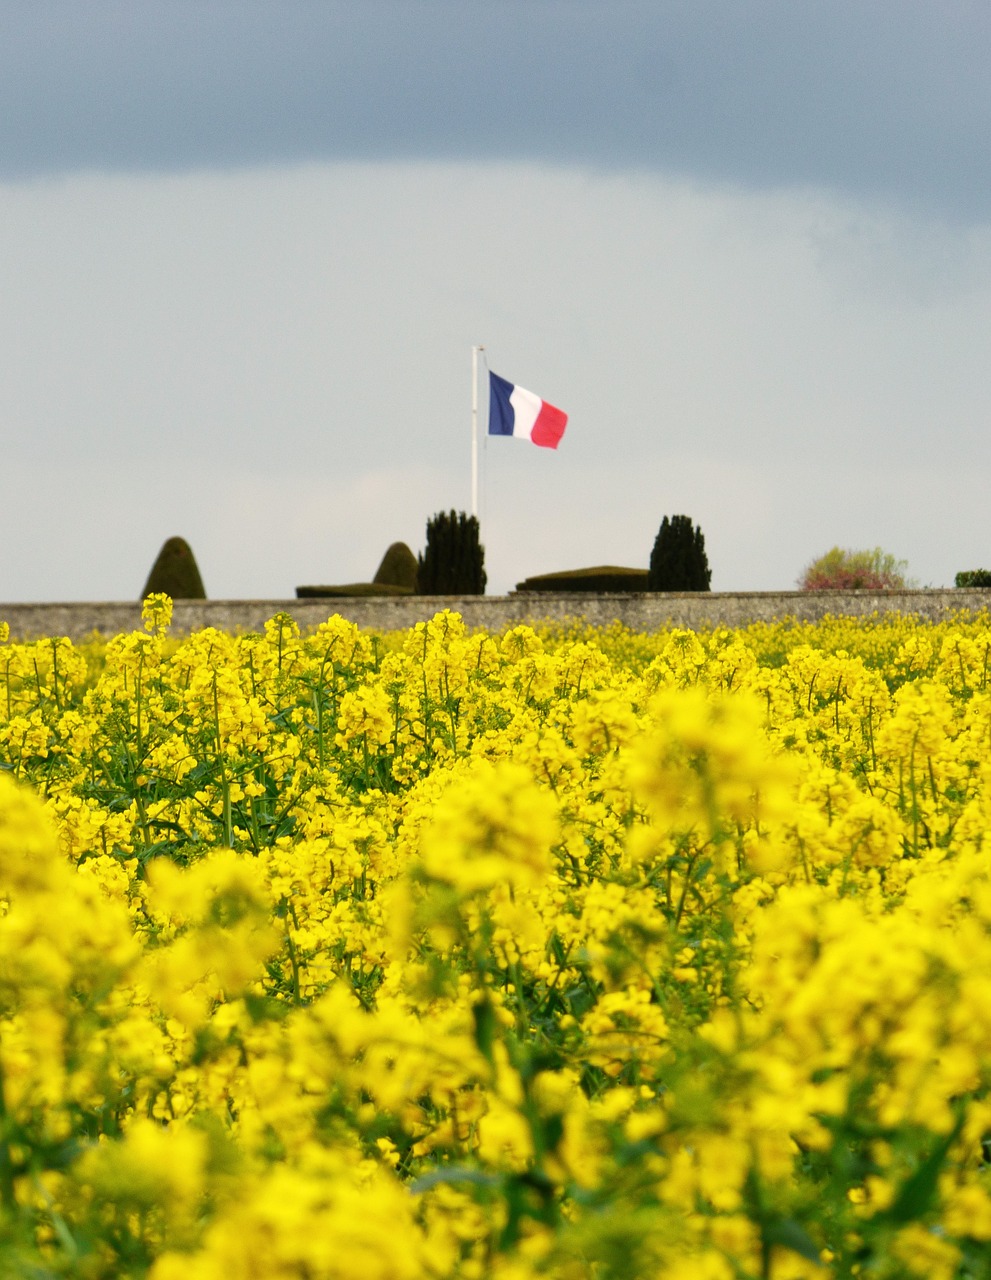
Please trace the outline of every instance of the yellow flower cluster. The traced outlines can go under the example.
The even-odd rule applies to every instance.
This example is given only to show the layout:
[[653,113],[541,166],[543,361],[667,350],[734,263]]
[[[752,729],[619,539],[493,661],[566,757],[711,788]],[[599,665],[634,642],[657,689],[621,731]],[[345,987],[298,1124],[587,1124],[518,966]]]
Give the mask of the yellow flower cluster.
[[79,647],[56,637],[17,645],[0,626],[0,1274],[162,1280],[489,1280],[718,1280],[991,1275],[991,620],[964,616],[934,626],[893,617],[634,635],[620,627],[471,632],[449,611],[400,635],[374,636],[335,616],[306,636],[282,613],[259,634],[169,637],[171,601],[149,597],[143,631]]

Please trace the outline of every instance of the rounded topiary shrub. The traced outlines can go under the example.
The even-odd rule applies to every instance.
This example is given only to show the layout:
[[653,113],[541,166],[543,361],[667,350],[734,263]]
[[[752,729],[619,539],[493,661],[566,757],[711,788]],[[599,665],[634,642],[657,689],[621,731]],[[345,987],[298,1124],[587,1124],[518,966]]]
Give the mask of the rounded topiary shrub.
[[142,600],[152,593],[163,593],[174,599],[206,599],[206,594],[200,572],[190,546],[182,537],[174,536],[165,542],[153,565],[141,595]]
[[405,542],[394,542],[388,548],[373,579],[374,584],[406,588],[412,592],[416,591],[418,566],[416,556]]

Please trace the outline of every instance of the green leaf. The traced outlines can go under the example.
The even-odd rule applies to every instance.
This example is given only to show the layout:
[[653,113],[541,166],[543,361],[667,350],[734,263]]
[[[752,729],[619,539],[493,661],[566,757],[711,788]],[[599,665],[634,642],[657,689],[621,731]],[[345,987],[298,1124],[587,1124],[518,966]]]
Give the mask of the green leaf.
[[822,1264],[821,1251],[802,1226],[793,1218],[782,1218],[767,1223],[764,1228],[764,1240],[767,1245],[783,1247],[817,1264]]
[[496,1030],[496,1018],[493,1006],[488,994],[484,993],[481,999],[473,1006],[472,1011],[474,1023],[474,1039],[481,1053],[491,1065],[494,1061],[494,1045]]
[[961,1107],[953,1130],[937,1144],[929,1155],[903,1183],[892,1205],[883,1213],[878,1215],[879,1219],[899,1224],[915,1221],[923,1217],[930,1207],[936,1195],[939,1176],[948,1152],[959,1136],[964,1124],[965,1114]]

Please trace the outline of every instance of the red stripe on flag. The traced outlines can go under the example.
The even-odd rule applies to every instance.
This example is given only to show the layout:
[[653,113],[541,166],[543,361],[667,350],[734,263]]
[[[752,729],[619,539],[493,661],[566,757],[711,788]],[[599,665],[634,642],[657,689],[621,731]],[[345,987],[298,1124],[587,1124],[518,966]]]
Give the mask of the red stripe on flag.
[[556,449],[560,440],[564,433],[568,418],[566,413],[546,402],[542,402],[541,408],[534,423],[531,433],[531,441],[536,445]]

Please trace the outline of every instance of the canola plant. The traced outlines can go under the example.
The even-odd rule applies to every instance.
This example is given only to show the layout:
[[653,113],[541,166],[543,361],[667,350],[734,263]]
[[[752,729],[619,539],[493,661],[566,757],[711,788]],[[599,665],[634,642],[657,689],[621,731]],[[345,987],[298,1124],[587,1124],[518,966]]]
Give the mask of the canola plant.
[[991,621],[984,615],[925,625],[904,617],[637,636],[618,628],[472,633],[450,612],[399,635],[374,636],[335,616],[307,636],[280,614],[260,634],[169,636],[170,601],[151,596],[143,631],[78,646],[58,637],[14,644],[0,623],[0,1276],[221,1280],[713,1280],[991,1276]]

